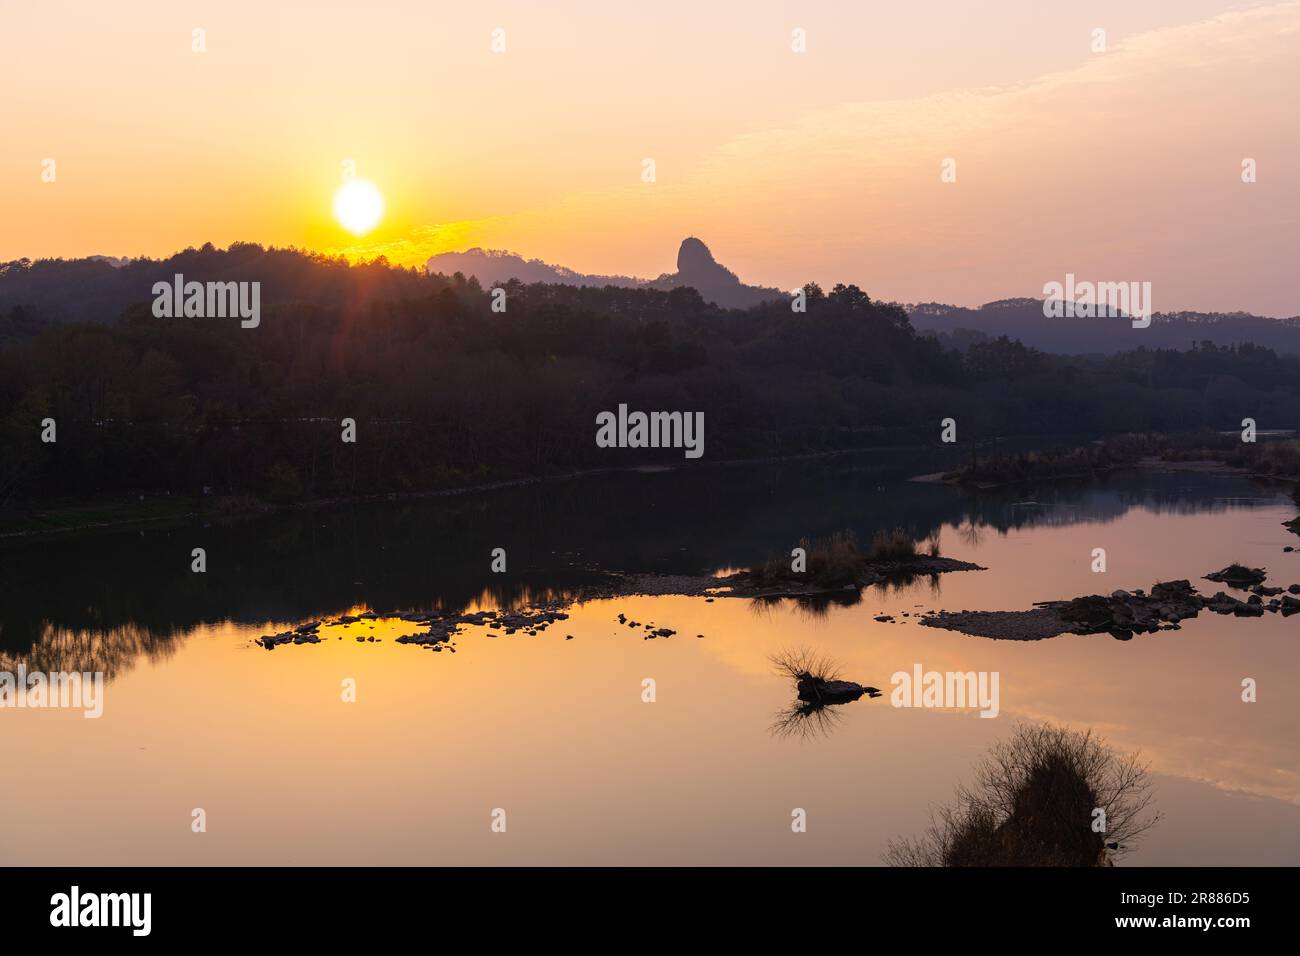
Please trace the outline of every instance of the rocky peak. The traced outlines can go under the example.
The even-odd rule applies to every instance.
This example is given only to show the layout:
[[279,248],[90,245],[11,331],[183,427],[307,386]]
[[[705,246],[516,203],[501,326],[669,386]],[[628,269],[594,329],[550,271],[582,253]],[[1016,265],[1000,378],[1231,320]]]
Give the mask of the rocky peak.
[[679,273],[690,274],[713,271],[718,268],[718,264],[706,244],[697,238],[693,237],[688,237],[681,242],[677,258],[677,268]]

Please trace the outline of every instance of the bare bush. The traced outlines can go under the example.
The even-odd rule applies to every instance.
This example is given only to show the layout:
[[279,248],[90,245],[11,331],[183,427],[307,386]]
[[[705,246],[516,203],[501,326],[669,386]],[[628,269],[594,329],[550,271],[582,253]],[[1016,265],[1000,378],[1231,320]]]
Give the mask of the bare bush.
[[794,681],[808,680],[821,683],[840,679],[840,664],[828,655],[808,647],[781,650],[768,658],[778,673],[788,677]]
[[[974,784],[958,787],[954,803],[934,811],[930,827],[920,837],[890,842],[884,860],[891,866],[1103,866],[1133,849],[1139,837],[1159,820],[1159,814],[1150,811],[1151,789],[1147,766],[1138,762],[1137,754],[1122,756],[1090,732],[1081,733],[1048,724],[1020,724],[1008,740],[998,742],[976,766]],[[1104,831],[1098,832],[1093,822],[1102,818],[1098,811],[1104,812]]]

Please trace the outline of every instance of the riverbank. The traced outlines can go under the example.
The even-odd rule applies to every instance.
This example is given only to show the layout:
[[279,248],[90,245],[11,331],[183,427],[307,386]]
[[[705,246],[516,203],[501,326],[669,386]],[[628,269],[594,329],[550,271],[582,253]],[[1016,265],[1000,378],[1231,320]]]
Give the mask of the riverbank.
[[883,455],[924,450],[922,446],[867,447],[787,455],[693,463],[688,466],[677,464],[646,464],[582,470],[415,491],[332,496],[292,502],[271,502],[251,496],[235,495],[186,496],[163,494],[60,503],[23,513],[0,517],[0,544],[31,539],[107,531],[147,524],[167,526],[195,520],[234,521],[280,512],[305,511],[368,503],[413,501],[464,496],[616,474],[674,472],[688,467],[724,469],[837,458],[873,452]]
[[[1017,488],[1038,483],[1096,479],[1103,475],[1131,469],[1242,476],[1265,481],[1282,481],[1297,487],[1292,496],[1300,506],[1300,442],[1287,436],[1258,443],[1239,441],[1235,434],[1177,435],[1179,436],[1130,435],[1101,440],[1088,446],[1044,452],[1037,451],[999,456],[963,466],[953,471],[922,474],[909,478],[911,482],[946,485],[977,491],[993,491]],[[1290,531],[1300,536],[1300,515],[1282,524]]]
[[968,462],[951,471],[914,476],[913,481],[946,483],[989,489],[1040,481],[1081,479],[1133,467],[1163,467],[1175,470],[1208,471],[1282,478],[1293,481],[1300,477],[1300,442],[1294,439],[1291,432],[1265,432],[1246,438],[1236,433],[1202,431],[1189,433],[1142,433],[1114,435],[1078,445],[1046,445],[1027,451],[1004,451],[996,441],[980,458],[981,446],[977,443]]

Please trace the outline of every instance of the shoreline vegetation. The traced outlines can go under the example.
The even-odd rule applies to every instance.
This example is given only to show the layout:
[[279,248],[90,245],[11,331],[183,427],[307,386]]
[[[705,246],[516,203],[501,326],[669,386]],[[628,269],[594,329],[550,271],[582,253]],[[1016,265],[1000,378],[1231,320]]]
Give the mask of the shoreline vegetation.
[[[914,476],[913,481],[947,484],[981,492],[1005,489],[1046,481],[1091,480],[1112,471],[1128,468],[1166,469],[1239,474],[1262,480],[1283,481],[1295,486],[1291,497],[1300,508],[1300,439],[1288,438],[1246,442],[1234,433],[1198,432],[1171,435],[1133,434],[1101,439],[1088,446],[1004,454],[992,453],[981,462],[977,459],[951,472]],[[1281,523],[1290,531],[1300,536],[1300,515]]]
[[986,570],[977,564],[944,557],[940,554],[938,537],[928,539],[926,553],[918,552],[916,540],[904,529],[895,527],[892,531],[877,531],[869,547],[860,550],[855,533],[848,529],[817,540],[802,539],[789,557],[772,557],[763,563],[724,579],[737,593],[749,597],[808,597],[854,590],[895,579],[967,570]]
[[1085,446],[1002,453],[995,448],[979,461],[977,446],[972,452],[972,462],[949,472],[915,476],[914,481],[936,482],[982,490],[991,490],[1035,482],[1094,478],[1111,471],[1127,468],[1165,468],[1204,471],[1220,470],[1253,477],[1294,482],[1300,481],[1300,440],[1285,438],[1244,443],[1238,435],[1203,432],[1168,434],[1130,434],[1107,437]]

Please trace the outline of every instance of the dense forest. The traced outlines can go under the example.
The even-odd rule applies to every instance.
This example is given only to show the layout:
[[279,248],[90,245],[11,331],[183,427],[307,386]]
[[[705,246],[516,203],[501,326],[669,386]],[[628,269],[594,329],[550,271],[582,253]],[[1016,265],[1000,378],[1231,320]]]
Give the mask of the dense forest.
[[[973,341],[959,351],[914,330],[903,307],[873,301],[856,286],[808,287],[805,313],[782,301],[745,310],[720,310],[689,287],[670,291],[508,283],[503,313],[477,282],[376,263],[358,266],[305,253],[240,244],[227,249],[191,249],[165,261],[137,260],[122,267],[87,260],[8,263],[0,267],[0,509],[13,513],[46,500],[81,500],[113,494],[244,495],[271,501],[438,488],[634,463],[696,466],[714,461],[939,440],[941,419],[954,418],[963,444],[997,436],[1235,428],[1249,416],[1263,429],[1300,425],[1300,359],[1251,345],[1131,351],[1108,357],[1049,356],[1006,338]],[[622,404],[632,409],[704,412],[706,452],[701,462],[687,462],[678,449],[599,449],[594,440],[596,414]],[[179,273],[194,281],[260,281],[262,312],[258,328],[241,328],[238,319],[153,317],[151,285]],[[356,443],[341,441],[342,419],[356,420]],[[42,442],[42,420],[55,420],[57,442]]]

